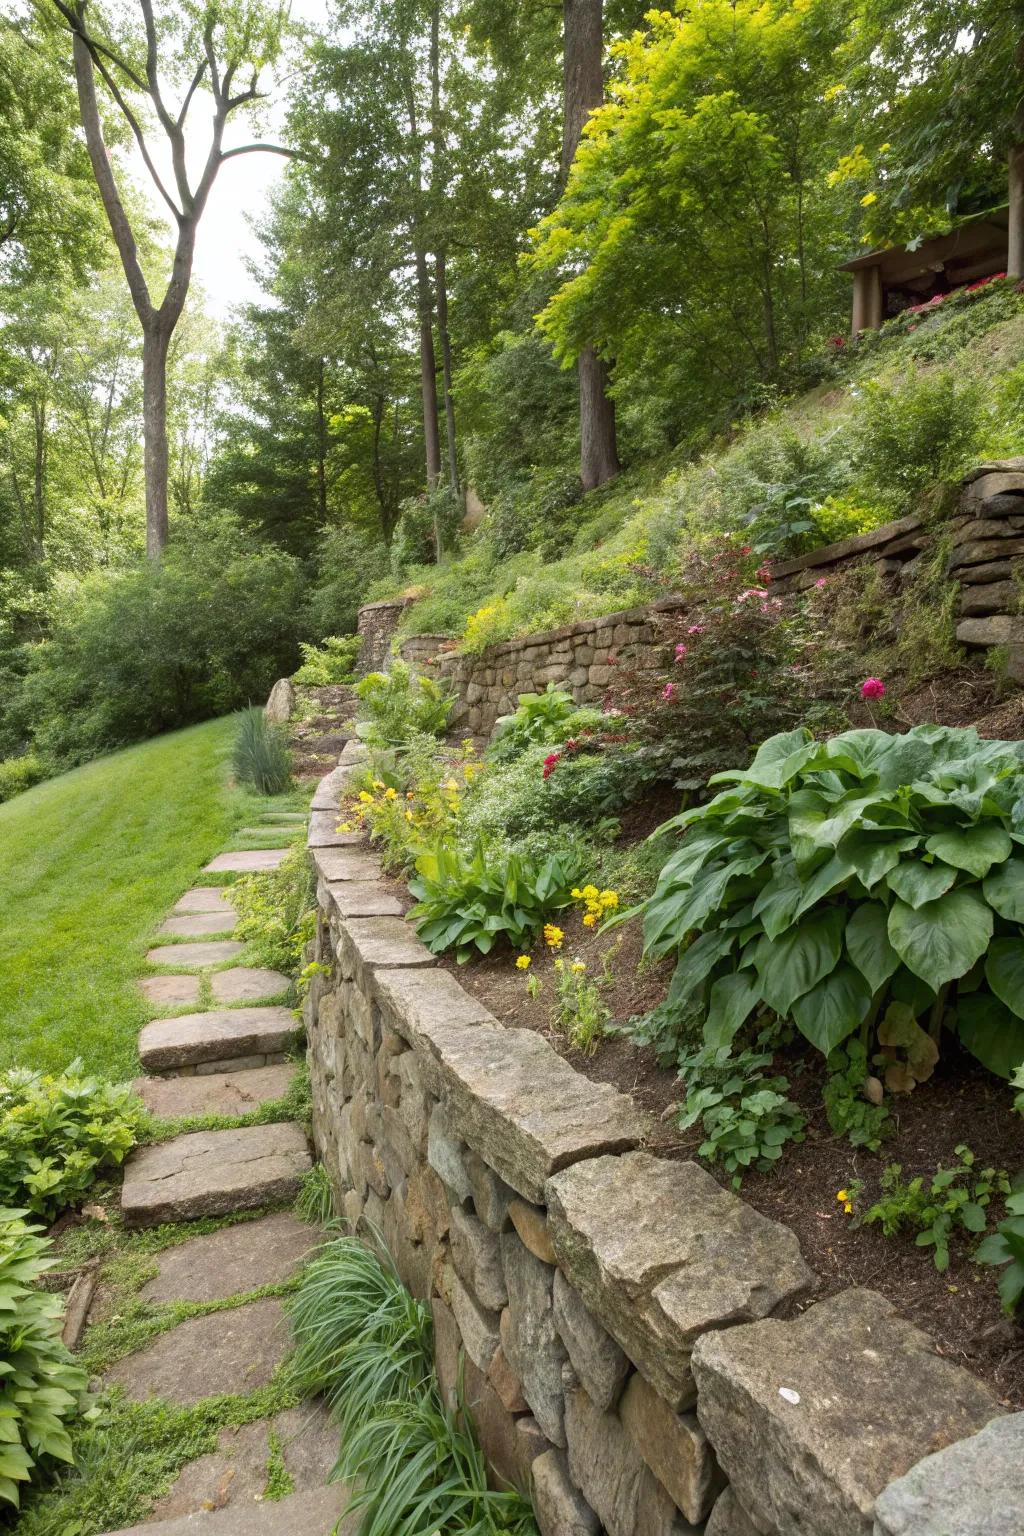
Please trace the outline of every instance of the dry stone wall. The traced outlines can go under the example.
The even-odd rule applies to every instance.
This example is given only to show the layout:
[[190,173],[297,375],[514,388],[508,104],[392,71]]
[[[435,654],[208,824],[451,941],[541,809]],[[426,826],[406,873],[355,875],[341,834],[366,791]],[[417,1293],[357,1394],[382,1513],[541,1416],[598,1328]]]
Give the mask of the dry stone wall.
[[[855,1289],[806,1305],[818,1286],[791,1231],[759,1214],[697,1166],[645,1151],[646,1122],[627,1095],[579,1075],[539,1034],[501,1025],[420,943],[366,844],[331,830],[348,767],[363,749],[352,742],[315,796],[310,850],[318,875],[318,927],[310,958],[319,962],[305,1004],[316,1141],[341,1209],[352,1224],[365,1219],[384,1235],[405,1285],[432,1308],[437,1374],[445,1400],[455,1410],[459,1381],[495,1479],[530,1494],[542,1536],[994,1536],[1023,1536],[1019,1469],[1024,1462],[1024,1415],[1006,1416],[982,1383],[934,1353],[930,1341],[873,1292]],[[974,1516],[992,1508],[1008,1515],[993,1525]]]
[[[680,599],[667,600],[492,646],[479,656],[464,656],[443,648],[452,641],[437,635],[413,636],[399,643],[400,654],[410,665],[451,681],[457,699],[453,726],[488,737],[500,716],[513,710],[520,692],[542,690],[551,682],[570,691],[578,703],[601,704],[618,662],[653,660],[658,651],[661,621],[683,611]],[[1024,588],[1016,573],[1024,570],[1024,458],[980,464],[964,481],[957,512],[941,526],[951,545],[948,568],[961,587],[957,639],[970,648],[1004,647],[1006,673],[1015,681],[1024,682]],[[774,566],[773,589],[783,594],[803,591],[825,576],[853,565],[872,563],[897,587],[907,582],[932,545],[935,532],[914,515]],[[406,602],[376,604],[360,611],[360,632],[370,635],[360,664],[363,672],[384,665]]]

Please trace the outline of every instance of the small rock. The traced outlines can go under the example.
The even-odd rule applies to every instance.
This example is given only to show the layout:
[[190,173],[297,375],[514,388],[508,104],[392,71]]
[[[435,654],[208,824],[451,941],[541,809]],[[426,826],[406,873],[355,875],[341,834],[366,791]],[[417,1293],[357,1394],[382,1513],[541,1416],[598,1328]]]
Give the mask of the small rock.
[[726,1487],[716,1501],[705,1527],[705,1536],[761,1536],[759,1528],[755,1526],[738,1501],[731,1487]]
[[499,1312],[509,1301],[503,1270],[498,1236],[472,1215],[456,1205],[451,1211],[450,1226],[450,1239],[453,1265],[460,1277],[485,1308]]
[[721,1481],[707,1439],[694,1414],[677,1415],[639,1373],[634,1373],[622,1398],[618,1414],[640,1455],[689,1521],[697,1525],[707,1516]]
[[446,1287],[450,1304],[467,1355],[482,1373],[486,1373],[501,1342],[499,1331],[499,1314],[483,1308],[467,1289],[452,1268],[448,1266],[445,1272]]
[[531,1489],[535,1516],[541,1536],[596,1536],[600,1529],[600,1520],[571,1481],[565,1456],[560,1450],[552,1449],[534,1460],[531,1470]]
[[505,1233],[500,1239],[509,1304],[503,1315],[502,1346],[522,1385],[523,1393],[533,1413],[548,1439],[557,1445],[564,1445],[562,1367],[568,1355],[555,1327],[553,1308],[554,1268],[544,1264],[523,1245],[515,1233]]
[[579,1488],[610,1536],[696,1536],[696,1530],[681,1513],[640,1456],[619,1419],[614,1414],[601,1414],[580,1386],[566,1392],[565,1413],[569,1473],[573,1484]]
[[625,1354],[590,1312],[579,1295],[559,1270],[555,1277],[553,1294],[555,1323],[577,1377],[590,1398],[602,1412],[614,1408],[630,1370],[630,1364]]
[[543,1262],[551,1266],[556,1265],[556,1257],[548,1229],[546,1213],[543,1209],[515,1197],[508,1205],[508,1214],[514,1227],[525,1247]]

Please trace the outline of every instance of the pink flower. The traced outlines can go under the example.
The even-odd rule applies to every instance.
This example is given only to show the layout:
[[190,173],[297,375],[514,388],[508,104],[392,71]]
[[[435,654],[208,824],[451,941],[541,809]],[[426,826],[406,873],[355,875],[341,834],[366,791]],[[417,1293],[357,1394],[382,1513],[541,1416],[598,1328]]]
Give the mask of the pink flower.
[[560,758],[560,752],[553,752],[544,759],[543,766],[543,779],[547,780]]
[[699,624],[695,624],[688,627],[687,633],[690,635],[698,635],[704,633],[706,627],[700,624]]
[[736,600],[738,603],[743,602],[751,598],[765,599],[768,595],[767,589],[759,587],[753,587],[747,589],[740,593]]
[[869,677],[862,684],[860,689],[861,697],[866,700],[878,699],[884,696],[886,692],[886,686],[882,680],[874,677]]
[[816,580],[814,584],[816,588],[821,589],[827,585],[827,577],[821,576]]
[[675,647],[674,653],[676,662],[682,661],[686,656],[688,648],[684,643],[680,642]]
[[662,697],[664,701],[669,702],[673,699],[676,689],[676,685],[670,682],[665,687],[662,693]]

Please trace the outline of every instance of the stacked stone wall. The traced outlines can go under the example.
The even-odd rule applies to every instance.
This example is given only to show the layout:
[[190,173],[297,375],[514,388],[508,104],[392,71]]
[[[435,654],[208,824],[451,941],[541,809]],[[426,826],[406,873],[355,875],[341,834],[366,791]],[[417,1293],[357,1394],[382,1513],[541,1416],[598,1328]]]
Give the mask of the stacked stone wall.
[[[980,1381],[935,1353],[929,1340],[874,1292],[855,1288],[824,1299],[792,1232],[755,1211],[698,1166],[645,1151],[648,1123],[626,1094],[578,1074],[538,1033],[501,1025],[421,944],[365,843],[332,830],[354,742],[315,798],[310,841],[318,878],[318,929],[310,958],[319,962],[305,1004],[316,1142],[344,1216],[381,1232],[406,1286],[432,1308],[438,1381],[447,1404],[458,1412],[460,1387],[496,1482],[518,1486],[533,1499],[541,1536],[773,1536],[981,1536],[982,1531],[1024,1532],[1024,1415],[1008,1416]],[[1000,1511],[996,1526],[970,1523],[981,1504]]]

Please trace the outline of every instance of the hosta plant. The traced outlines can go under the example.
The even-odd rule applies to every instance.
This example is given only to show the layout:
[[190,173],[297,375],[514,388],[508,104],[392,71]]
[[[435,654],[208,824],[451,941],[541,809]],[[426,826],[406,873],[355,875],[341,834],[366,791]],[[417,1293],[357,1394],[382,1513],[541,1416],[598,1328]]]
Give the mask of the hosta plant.
[[502,937],[519,950],[529,945],[541,930],[547,916],[572,905],[571,891],[581,875],[581,864],[569,855],[554,854],[542,860],[488,849],[481,841],[469,856],[441,844],[417,858],[417,874],[408,885],[417,902],[409,914],[422,941],[436,954],[454,949],[458,963],[468,961],[474,949],[486,955]]
[[908,1090],[933,1071],[943,1026],[955,1030],[966,1048],[991,1070],[1008,1078],[1024,1057],[1024,744],[983,740],[973,730],[924,725],[901,735],[858,729],[819,743],[805,729],[778,734],[762,744],[748,770],[717,774],[711,783],[727,785],[712,801],[676,817],[662,828],[683,834],[643,912],[646,946],[655,956],[681,952],[670,995],[674,1006],[702,1009],[708,1044],[727,1045],[750,1016],[765,1009],[790,1022],[825,1056],[859,1030],[892,1091]]
[[38,1288],[36,1281],[57,1262],[49,1255],[50,1244],[37,1227],[26,1224],[24,1211],[0,1209],[0,1466],[0,1505],[19,1506],[22,1487],[54,1463],[69,1463],[74,1459],[67,1423],[87,1408],[86,1373],[76,1366],[61,1341],[63,1303],[59,1296]]

